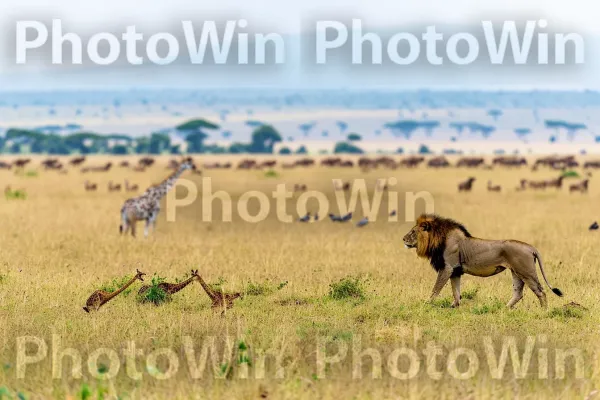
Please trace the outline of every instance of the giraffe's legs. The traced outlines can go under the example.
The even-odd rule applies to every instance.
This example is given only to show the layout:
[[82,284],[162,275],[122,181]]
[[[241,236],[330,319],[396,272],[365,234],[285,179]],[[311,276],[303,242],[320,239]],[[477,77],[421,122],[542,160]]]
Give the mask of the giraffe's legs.
[[149,232],[149,227],[151,223],[151,219],[149,218],[148,218],[145,223],[144,233],[144,237],[147,237]]

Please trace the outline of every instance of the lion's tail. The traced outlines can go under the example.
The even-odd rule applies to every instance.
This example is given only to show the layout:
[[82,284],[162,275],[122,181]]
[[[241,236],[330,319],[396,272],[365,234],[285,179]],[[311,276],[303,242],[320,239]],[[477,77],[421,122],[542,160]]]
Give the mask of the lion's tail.
[[542,276],[544,280],[553,293],[554,293],[558,296],[562,298],[563,294],[561,290],[557,288],[553,288],[548,281],[544,271],[542,260],[540,254],[536,251],[538,250],[534,250],[534,263],[536,259],[538,263],[539,264]]

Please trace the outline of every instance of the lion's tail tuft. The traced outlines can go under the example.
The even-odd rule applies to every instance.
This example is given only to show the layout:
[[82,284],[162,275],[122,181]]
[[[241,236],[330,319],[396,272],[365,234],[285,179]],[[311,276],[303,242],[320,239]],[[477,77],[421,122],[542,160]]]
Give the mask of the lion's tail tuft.
[[538,263],[539,264],[542,276],[547,285],[551,290],[553,293],[560,297],[564,296],[561,290],[557,288],[553,288],[548,281],[544,270],[542,260],[540,254],[536,251],[538,250],[534,250],[533,257],[534,255],[534,263],[536,259]]

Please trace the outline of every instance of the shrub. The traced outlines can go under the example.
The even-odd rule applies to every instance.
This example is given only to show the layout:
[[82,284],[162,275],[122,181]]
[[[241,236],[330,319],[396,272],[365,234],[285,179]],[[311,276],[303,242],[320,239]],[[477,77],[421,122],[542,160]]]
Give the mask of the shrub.
[[337,282],[330,284],[329,297],[336,300],[342,300],[352,298],[359,299],[361,300],[365,298],[365,294],[364,283],[360,278],[356,277],[346,277]]
[[140,298],[139,300],[144,303],[152,303],[156,305],[159,305],[168,301],[169,297],[167,293],[160,287],[160,284],[164,282],[164,278],[161,277],[155,274],[152,278],[151,284],[149,288],[145,292],[139,296]]
[[279,174],[274,170],[270,170],[266,172],[265,172],[264,176],[267,178],[278,178],[279,176]]
[[562,173],[562,177],[565,178],[579,178],[580,176],[577,172],[573,170],[568,170],[570,171],[565,171]]

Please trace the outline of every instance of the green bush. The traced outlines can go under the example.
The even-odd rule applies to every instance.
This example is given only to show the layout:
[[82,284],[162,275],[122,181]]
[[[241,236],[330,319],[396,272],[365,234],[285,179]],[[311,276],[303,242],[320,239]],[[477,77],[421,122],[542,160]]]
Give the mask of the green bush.
[[168,295],[165,290],[162,290],[161,283],[164,283],[164,278],[159,276],[155,274],[152,278],[151,284],[142,294],[138,296],[140,301],[143,303],[152,303],[155,305],[159,305],[164,303],[170,300]]
[[329,297],[336,300],[341,300],[353,298],[363,300],[365,296],[364,282],[360,278],[356,277],[346,277],[337,282],[330,284]]

